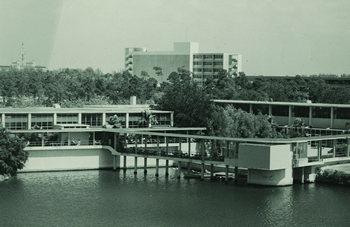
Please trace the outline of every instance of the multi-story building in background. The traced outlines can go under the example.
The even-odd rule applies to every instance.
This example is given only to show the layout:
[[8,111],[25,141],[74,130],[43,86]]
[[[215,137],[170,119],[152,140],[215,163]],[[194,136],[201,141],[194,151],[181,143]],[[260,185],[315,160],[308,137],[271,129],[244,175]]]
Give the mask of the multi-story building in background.
[[[175,42],[173,51],[164,51],[150,52],[145,49],[147,48],[125,48],[125,70],[127,70],[134,75],[141,76],[143,72],[156,79],[160,82],[165,81],[172,72],[176,72],[178,68],[183,68],[192,72],[195,81],[199,83],[203,83],[209,75],[215,78],[221,70],[225,70],[232,75],[242,72],[242,54],[226,53],[199,53],[199,44],[195,42]],[[159,67],[162,69],[162,76],[158,76],[156,71],[152,68]]]
[[34,60],[30,61],[27,61],[26,56],[26,52],[24,48],[24,44],[22,42],[21,52],[20,50],[19,56],[19,60],[10,63],[12,64],[8,66],[0,66],[1,69],[7,69],[7,70],[12,68],[13,69],[18,69],[31,68],[40,69],[44,69],[47,67],[41,66],[36,66],[35,62]]

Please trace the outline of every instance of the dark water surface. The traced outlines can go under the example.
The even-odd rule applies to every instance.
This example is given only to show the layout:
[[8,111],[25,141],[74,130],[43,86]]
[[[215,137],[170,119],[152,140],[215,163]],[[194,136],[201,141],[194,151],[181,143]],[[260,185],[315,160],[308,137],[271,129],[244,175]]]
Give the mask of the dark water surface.
[[244,178],[237,184],[231,182],[227,185],[221,182],[201,181],[197,179],[176,179],[176,170],[172,169],[168,178],[163,175],[163,168],[156,179],[154,169],[149,169],[148,175],[144,175],[141,169],[135,177],[132,170],[116,172],[109,170],[30,173],[20,173],[6,181],[0,183],[0,226],[350,226],[350,187],[321,184],[299,184],[289,187],[263,187],[246,185]]

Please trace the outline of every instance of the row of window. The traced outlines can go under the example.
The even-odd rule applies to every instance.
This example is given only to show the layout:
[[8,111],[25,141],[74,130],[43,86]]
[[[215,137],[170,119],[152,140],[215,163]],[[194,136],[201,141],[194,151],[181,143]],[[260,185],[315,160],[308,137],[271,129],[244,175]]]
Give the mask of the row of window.
[[222,66],[223,64],[223,62],[195,62],[192,64],[197,65],[207,65]]
[[[5,127],[12,130],[24,130],[28,129],[28,114],[5,114]],[[53,125],[54,119],[53,114],[31,114],[31,128],[36,129],[53,129]],[[90,125],[90,127],[100,127],[105,123],[102,120],[102,114],[81,114],[81,123],[83,124]],[[57,124],[78,124],[78,114],[57,114]],[[156,125],[169,126],[171,123],[170,114],[160,113],[155,114],[158,124]],[[133,114],[129,113],[129,128],[138,127],[141,119],[141,114]],[[113,116],[117,115],[119,119],[122,126],[125,127],[126,125],[126,115],[122,114],[108,113],[106,116],[106,122]],[[2,124],[1,121],[1,113],[0,116],[0,124]]]
[[218,59],[222,59],[223,57],[223,55],[194,55],[194,59],[213,59],[211,58]]
[[[330,118],[331,116],[331,108],[329,107],[312,107],[312,117],[315,118]],[[291,113],[292,111],[292,117],[304,117],[308,118],[309,116],[309,108],[311,107],[301,106],[292,106]],[[283,116],[288,117],[289,115],[289,106],[274,106],[274,104],[271,108],[271,114],[274,116]],[[350,119],[350,108],[334,108],[334,113],[333,115],[334,119]],[[269,107],[268,105],[258,104],[253,104],[252,106],[252,110],[254,114],[258,114],[260,112],[263,114],[269,114]],[[234,104],[235,108],[239,108],[247,112],[251,111],[250,110],[250,105],[248,104]]]

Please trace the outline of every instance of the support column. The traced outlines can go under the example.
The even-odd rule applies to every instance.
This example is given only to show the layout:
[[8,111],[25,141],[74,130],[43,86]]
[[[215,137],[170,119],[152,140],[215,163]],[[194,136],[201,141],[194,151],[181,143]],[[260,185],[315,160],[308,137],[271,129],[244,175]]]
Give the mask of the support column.
[[182,162],[178,161],[178,165],[177,178],[180,179],[181,175],[181,163]]
[[129,113],[126,113],[126,123],[125,121],[126,125],[126,128],[129,128]]
[[27,127],[29,131],[31,128],[31,113],[28,113],[28,124]]
[[288,121],[288,125],[291,125],[292,121],[292,107],[293,106],[289,105],[289,110],[288,117],[289,115]]
[[78,124],[82,124],[82,113],[78,113]]
[[305,180],[305,170],[303,166],[301,169],[301,183],[303,184]]
[[68,134],[68,146],[71,146],[71,136],[69,131]]
[[238,168],[239,167],[235,166],[235,175],[234,178],[235,176],[234,181],[236,184],[238,181]]
[[187,173],[190,174],[191,174],[191,162],[187,162]]
[[146,175],[147,171],[147,159],[145,156],[144,161],[144,172]]
[[53,116],[53,125],[57,124],[57,113],[54,113]]
[[126,170],[127,166],[126,162],[127,164],[127,157],[128,156],[124,155],[123,164],[124,173]]
[[134,174],[137,174],[137,157],[134,157]]
[[313,107],[309,106],[309,125],[312,125],[312,108]]
[[249,113],[253,114],[253,111],[252,104],[249,104]]
[[171,112],[171,116],[169,117],[171,117],[170,122],[170,126],[173,127],[174,117],[174,112]]
[[106,113],[102,113],[102,127],[106,122]]
[[332,144],[333,150],[333,158],[337,157],[336,156],[336,143],[337,141],[338,140],[334,139]]
[[334,107],[331,107],[330,120],[330,128],[333,128],[334,116]]
[[318,141],[318,151],[317,156],[319,162],[321,160],[322,152],[322,141]]
[[226,167],[225,170],[225,182],[227,185],[228,181],[228,177],[229,169],[229,165],[224,166]]
[[348,137],[346,138],[347,142],[347,158],[349,158],[349,138]]
[[204,168],[204,162],[202,162],[201,165],[201,179],[203,182],[204,178],[204,171],[205,173]]
[[1,119],[2,127],[5,128],[5,114],[4,112],[1,116]]
[[156,172],[155,176],[158,177],[159,175],[159,159],[156,159]]
[[116,171],[118,169],[120,169],[120,156],[118,155],[113,155],[113,170]]
[[166,160],[166,173],[165,173],[167,177],[169,174],[169,160]]
[[210,170],[211,174],[210,172],[210,178],[213,179],[214,179],[214,166],[212,163],[210,166]]
[[272,116],[272,106],[273,105],[269,104],[269,115]]

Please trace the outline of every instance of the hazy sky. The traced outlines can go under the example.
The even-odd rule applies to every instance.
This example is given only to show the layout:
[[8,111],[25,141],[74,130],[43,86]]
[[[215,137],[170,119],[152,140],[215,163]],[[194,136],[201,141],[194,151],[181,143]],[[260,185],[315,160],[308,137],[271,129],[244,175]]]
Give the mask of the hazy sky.
[[168,51],[173,49],[173,42],[183,42],[188,41],[199,42],[199,52],[230,52],[243,54],[243,71],[248,75],[294,75],[299,74],[308,75],[317,73],[350,74],[350,0],[298,0],[290,1],[254,0],[150,0],[0,0],[0,65],[9,65],[11,61],[18,60],[21,43],[25,44],[28,60],[35,60],[37,64],[46,66],[50,69],[65,68],[100,68],[104,73],[121,70],[124,65],[124,47],[145,47],[150,51]]

